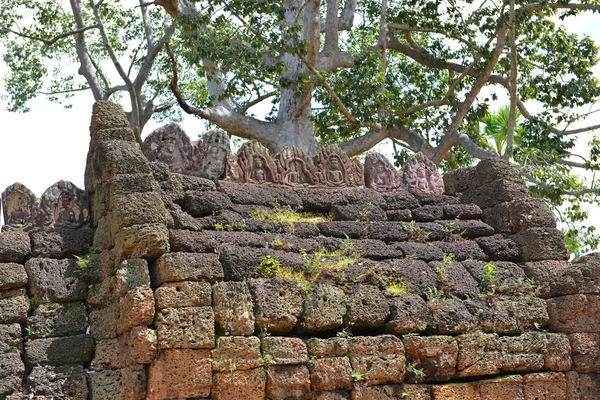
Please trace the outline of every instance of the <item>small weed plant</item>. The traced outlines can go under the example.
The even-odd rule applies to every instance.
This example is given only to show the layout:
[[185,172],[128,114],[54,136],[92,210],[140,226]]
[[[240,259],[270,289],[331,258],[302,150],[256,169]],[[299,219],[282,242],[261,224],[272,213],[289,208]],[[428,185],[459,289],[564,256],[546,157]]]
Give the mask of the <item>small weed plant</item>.
[[76,263],[79,268],[79,272],[81,276],[84,280],[90,280],[95,278],[99,272],[98,269],[93,266],[93,259],[97,252],[97,248],[88,246],[86,254],[82,256],[74,255]]
[[277,272],[281,266],[280,262],[269,255],[264,256],[261,261],[261,262],[256,268],[256,274],[261,277],[266,278],[274,278],[277,274]]
[[493,263],[488,263],[483,266],[483,278],[480,284],[480,288],[481,294],[486,295],[492,295],[496,292],[497,272],[497,268]]

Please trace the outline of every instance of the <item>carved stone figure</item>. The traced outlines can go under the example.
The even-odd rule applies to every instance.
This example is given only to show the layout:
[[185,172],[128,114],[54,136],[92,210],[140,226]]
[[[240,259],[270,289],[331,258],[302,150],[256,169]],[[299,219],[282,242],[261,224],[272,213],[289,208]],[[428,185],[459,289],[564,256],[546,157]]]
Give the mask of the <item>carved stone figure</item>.
[[281,181],[281,183],[292,186],[301,186],[312,185],[315,181],[315,168],[311,160],[306,156],[302,150],[296,147],[286,147],[275,156],[275,162]]
[[[194,169],[202,177],[213,180],[225,179],[228,174],[237,174],[235,167],[235,158],[231,153],[229,136],[226,131],[217,128],[209,131],[196,143],[196,147],[194,153],[196,158],[195,163],[196,167]],[[238,178],[234,176],[232,179]]]
[[80,189],[70,182],[66,181],[59,181],[47,189],[41,197],[41,221],[41,225],[47,228],[59,227],[74,228],[80,227],[89,220],[89,211],[87,203],[87,197],[84,191]]
[[192,158],[193,154],[191,141],[180,126],[176,123],[171,123],[159,128],[150,134],[144,141],[141,149],[149,161],[158,161],[166,163],[172,172],[183,173],[189,173],[193,162]]
[[331,187],[358,186],[364,184],[363,175],[363,169],[362,164],[350,161],[345,152],[338,146],[334,144],[323,147],[317,154],[315,158],[317,184],[324,184]]
[[369,153],[365,159],[365,180],[366,186],[378,191],[393,191],[398,189],[401,187],[402,181],[401,176],[388,159],[380,153]]
[[425,193],[433,193],[439,195],[444,194],[444,186],[443,179],[435,164],[431,161],[423,154],[419,152],[408,160],[404,167],[403,179],[408,188],[409,192],[414,194]]
[[36,227],[36,220],[39,210],[39,201],[33,193],[25,186],[19,183],[15,183],[9,186],[1,195],[5,225],[2,227],[2,231],[6,231],[15,230],[28,232]]
[[243,144],[238,153],[237,158],[241,173],[241,181],[247,183],[279,183],[279,177],[277,173],[277,168],[267,149],[255,141],[250,141]]

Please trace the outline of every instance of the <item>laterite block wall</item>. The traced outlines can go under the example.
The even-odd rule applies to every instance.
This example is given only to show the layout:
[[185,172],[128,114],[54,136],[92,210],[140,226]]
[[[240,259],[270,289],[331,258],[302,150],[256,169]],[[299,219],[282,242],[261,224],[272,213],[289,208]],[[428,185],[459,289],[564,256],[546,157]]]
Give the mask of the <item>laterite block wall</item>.
[[[91,200],[93,228],[38,233],[8,232],[0,233],[0,399],[117,399],[356,399],[469,400],[600,399],[600,255],[590,255],[571,263],[551,212],[541,200],[531,198],[526,187],[506,162],[486,159],[476,166],[445,175],[446,194],[414,196],[404,191],[382,193],[364,188],[326,189],[247,185],[171,173],[165,165],[146,161],[119,106],[103,101],[94,106],[85,186]],[[73,255],[85,256],[87,243],[98,250],[85,275]]]

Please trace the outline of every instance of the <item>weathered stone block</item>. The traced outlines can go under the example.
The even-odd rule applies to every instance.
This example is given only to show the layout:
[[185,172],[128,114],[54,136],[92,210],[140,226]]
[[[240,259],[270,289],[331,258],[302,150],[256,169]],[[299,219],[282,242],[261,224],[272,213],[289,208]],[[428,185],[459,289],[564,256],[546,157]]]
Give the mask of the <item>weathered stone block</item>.
[[520,247],[511,239],[499,234],[490,236],[477,238],[476,241],[491,261],[499,260],[497,261],[520,261],[522,256]]
[[559,230],[555,228],[546,228],[532,227],[521,231],[511,238],[520,246],[522,254],[522,260],[527,261],[552,260],[569,260],[569,254],[565,246],[563,233]]
[[390,313],[390,309],[386,299],[383,294],[376,286],[368,285],[357,285],[352,290],[347,299],[349,322],[355,329],[374,329],[383,326]]
[[29,234],[25,232],[14,231],[10,232],[0,232],[0,262],[4,263],[13,262],[19,263],[23,262],[24,258],[31,253],[31,247]]
[[562,400],[566,398],[567,390],[566,380],[564,374],[560,373],[537,373],[533,374],[528,374],[523,376],[523,389],[525,400],[535,400],[539,399],[556,400]]
[[111,198],[111,228],[116,231],[128,226],[147,224],[160,224],[165,225],[172,224],[172,220],[164,205],[162,200],[157,192],[146,192],[142,193],[118,194]]
[[42,303],[35,309],[32,316],[27,319],[28,328],[33,334],[35,338],[55,337],[76,335],[85,333],[88,325],[86,307],[84,303],[80,302],[73,302],[71,303]]
[[566,261],[540,261],[538,262],[530,262],[520,265],[529,278],[533,278],[539,286],[541,297],[548,298],[572,294],[583,293],[600,293],[600,282],[598,276],[600,272],[600,268],[584,268],[595,264],[573,264]]
[[263,364],[266,364],[265,360],[261,357],[260,344],[260,338],[253,336],[248,337],[240,336],[222,336],[218,338],[216,349],[212,350],[210,355],[212,363],[212,370],[218,372],[225,372],[235,370],[244,370],[257,368]]
[[208,397],[210,393],[212,382],[212,371],[209,350],[182,349],[173,349],[171,350],[162,350],[157,358],[152,364],[149,369],[148,382],[148,399],[163,399]]
[[547,309],[545,306],[545,301],[539,298],[529,295],[522,295],[520,296],[502,296],[501,300],[516,319],[520,330],[523,331],[535,329],[542,327],[547,326],[549,319]]
[[434,244],[441,249],[445,254],[453,254],[456,261],[473,260],[487,260],[487,256],[479,246],[474,242],[466,240],[462,241],[447,242],[441,241]]
[[211,307],[188,307],[179,309],[171,308],[164,309],[158,312],[156,320],[158,343],[159,349],[184,348],[188,348],[199,349],[206,348],[210,349],[215,347],[214,313]]
[[146,374],[144,369],[139,370],[128,368],[118,370],[107,370],[94,373],[90,375],[91,400],[141,400],[146,398],[146,391],[147,381]]
[[319,228],[322,235],[327,236],[342,238],[349,237],[353,239],[359,239],[366,236],[367,231],[366,229],[367,223],[360,222],[342,221],[335,221],[331,222],[323,222],[316,224]]
[[106,307],[99,309],[92,310],[89,314],[91,333],[95,340],[100,340],[114,338],[117,336],[117,327],[119,323],[119,303],[114,303]]
[[114,273],[117,290],[120,295],[124,295],[129,291],[141,287],[150,287],[150,279],[148,265],[147,261],[143,259],[130,259],[122,262],[120,266]]
[[308,368],[303,365],[289,365],[287,366],[275,366],[267,368],[266,373],[267,373],[266,396],[271,400],[311,399],[310,384],[310,376]]
[[352,387],[352,369],[350,363],[349,358],[345,357],[336,357],[332,358],[314,359],[309,366],[311,377],[311,387],[316,391],[330,391],[342,389],[350,390]]
[[334,205],[331,210],[332,211],[333,221],[361,221],[365,222],[372,221],[382,221],[386,220],[386,214],[380,207],[372,205]]
[[457,335],[465,332],[475,327],[476,323],[474,316],[470,314],[465,305],[462,301],[453,299],[435,299],[427,303],[433,319],[433,326],[437,333],[447,335]]
[[28,376],[26,382],[27,387],[31,393],[35,393],[36,396],[46,396],[47,398],[68,399],[87,399],[88,391],[86,372],[81,365],[49,366],[38,365],[34,367]]
[[545,334],[540,332],[528,332],[522,335],[513,337],[504,337],[500,338],[502,354],[502,371],[510,373],[519,372],[533,372],[538,371],[544,368],[545,360],[545,355],[547,347],[547,339]]
[[428,243],[408,242],[394,243],[394,247],[402,251],[405,257],[408,257],[412,259],[422,260],[427,262],[431,261],[442,260],[444,255],[444,252],[434,244]]
[[69,259],[59,260],[44,258],[31,258],[25,265],[26,270],[29,278],[28,288],[37,303],[48,302],[46,301],[59,302],[81,301],[85,300],[87,287],[84,281],[79,267],[74,260]]
[[480,219],[482,216],[482,210],[478,205],[474,204],[444,204],[443,207],[443,213],[444,219],[452,220],[453,219],[467,220],[468,219]]
[[456,337],[459,346],[458,361],[457,368],[459,377],[465,377],[491,375],[497,374],[501,371],[502,361],[499,337],[495,334],[467,334]]
[[216,254],[169,253],[161,257],[153,263],[151,270],[152,279],[155,284],[160,285],[166,282],[175,282],[187,280],[192,281],[206,281],[213,282],[223,279],[223,269]]
[[461,202],[466,203],[475,203],[483,209],[489,208],[501,203],[530,197],[529,191],[523,181],[519,178],[511,177],[507,179],[502,178],[498,179],[493,179],[490,177],[478,182],[472,182],[469,188],[463,192]]
[[178,282],[165,283],[155,291],[156,303],[157,309],[174,308],[193,307],[210,306],[212,297],[212,288],[209,282],[203,282],[184,281]]
[[426,331],[432,325],[433,321],[432,316],[425,302],[420,296],[409,294],[388,298],[391,313],[389,322],[387,323],[386,328],[389,332],[398,335],[402,335],[410,333],[418,333]]
[[303,364],[308,362],[307,347],[305,343],[300,338],[286,337],[279,337],[267,336],[262,339],[262,350],[263,358],[270,359],[271,364],[276,365],[280,365]]
[[248,285],[254,301],[254,312],[256,329],[260,331],[264,330],[274,334],[287,334],[294,328],[302,311],[302,293],[296,281],[288,279],[283,279],[275,278],[273,279],[253,279],[249,280]]
[[432,385],[431,388],[432,400],[451,400],[455,399],[468,400],[480,400],[478,387],[476,383],[452,383],[444,385]]
[[[410,236],[404,228],[406,224],[401,222],[388,221],[390,222],[373,222],[368,225],[366,229],[363,226],[363,234],[360,236],[368,236],[369,238],[383,241],[387,243],[404,241],[410,238]],[[436,224],[430,223],[423,223],[423,230],[425,231]]]
[[26,362],[31,366],[38,364],[51,365],[57,365],[78,364],[90,361],[94,348],[93,338],[89,335],[78,335],[58,338],[46,338],[33,340],[25,344]]
[[563,334],[546,333],[547,343],[544,365],[544,369],[552,371],[569,371],[571,368],[571,347],[568,336]]
[[415,221],[420,222],[431,222],[437,220],[442,220],[444,213],[443,206],[437,205],[425,205],[427,206],[420,207],[412,210],[412,215]]
[[513,375],[505,377],[484,380],[479,382],[479,388],[481,400],[524,400],[523,385],[523,377],[519,375]]
[[21,358],[21,354],[12,352],[14,353],[0,354],[0,373],[0,397],[2,397],[21,390],[23,378],[25,371],[25,367]]
[[27,274],[23,265],[18,264],[14,263],[0,263],[0,290],[5,290],[23,287],[27,284],[28,279]]
[[406,361],[402,341],[393,335],[382,335],[374,337],[365,336],[349,337],[348,342],[350,353],[350,360],[352,367],[354,373],[362,376],[359,384],[369,386],[393,383],[400,383],[404,378]]
[[588,399],[594,399],[600,392],[600,377],[596,374],[579,374],[578,378],[579,380],[579,394],[581,400]]
[[155,309],[154,306],[155,303],[154,294],[151,288],[147,286],[142,286],[132,290],[129,290],[125,296],[120,299],[119,308],[119,322],[116,333],[120,334],[136,326],[143,325],[149,325],[153,323]]
[[[499,261],[489,263],[495,267],[493,275],[494,283],[493,292],[496,294],[503,294],[514,295],[524,293],[528,294],[530,290],[526,275],[520,267],[512,262]],[[485,281],[487,268],[489,267],[488,263],[482,261],[463,261],[462,264],[476,280],[480,286],[479,293],[486,294],[490,294],[490,288],[481,287],[481,283]]]
[[421,380],[427,382],[445,381],[451,379],[456,373],[459,348],[457,343],[452,337],[442,336],[434,336],[424,337],[415,336],[403,339],[407,361],[413,368],[413,370],[422,370],[422,376],[417,376],[409,371],[408,378],[412,381],[417,381]]
[[316,284],[304,302],[304,309],[301,320],[299,324],[300,329],[307,332],[316,332],[336,329],[343,324],[343,317],[346,313],[346,299],[343,291],[335,286],[324,284]]
[[404,258],[395,260],[391,263],[392,269],[390,276],[393,278],[401,279],[409,293],[425,296],[427,292],[427,288],[431,288],[436,287],[437,277],[436,273],[428,265],[428,264],[420,260]]
[[[580,294],[576,295],[570,295],[553,298],[547,300],[547,306],[550,328],[554,331],[569,333],[581,332],[596,333],[600,333],[600,296],[596,295],[587,295]],[[577,309],[577,313],[572,311]]]
[[16,353],[18,354],[22,352],[23,348],[23,340],[21,336],[21,328],[19,324],[13,323],[14,324],[0,325],[0,355],[3,354]]
[[97,341],[94,358],[91,364],[92,368],[96,370],[124,368],[130,366],[150,364],[156,358],[156,345],[157,339],[155,330],[141,326],[136,326],[131,331],[126,332],[117,339],[112,339]]
[[348,342],[346,338],[336,337],[324,339],[316,338],[312,338],[308,339],[307,344],[308,352],[311,357],[325,358],[326,357],[341,357],[346,356],[349,352]]
[[392,221],[401,221],[408,222],[412,220],[413,220],[412,214],[411,210],[407,209],[403,209],[399,210],[390,210],[386,211],[387,220]]
[[339,390],[337,391],[330,391],[314,392],[314,400],[349,400],[351,399],[350,394],[348,391]]
[[569,339],[572,350],[572,357],[575,371],[582,373],[600,373],[600,335],[596,333],[574,333],[569,335]]
[[167,225],[154,223],[155,224],[145,224],[129,226],[118,231],[115,238],[115,249],[117,260],[123,260],[133,258],[143,258],[152,260],[157,258],[169,251],[169,239]]
[[62,258],[74,255],[81,255],[87,253],[87,246],[91,245],[93,241],[95,232],[94,229],[88,228],[73,229],[65,228],[49,232],[35,232],[31,234],[32,248],[32,256],[44,258]]
[[183,205],[183,210],[196,218],[207,216],[227,208],[231,207],[232,203],[229,197],[223,193],[215,191],[195,191],[191,192],[186,192]]
[[556,228],[556,221],[554,215],[543,199],[539,198],[529,198],[516,200],[511,202],[501,203],[485,211],[485,218],[488,223],[493,226],[498,232],[511,234],[519,232],[530,227]]
[[215,322],[227,333],[231,335],[250,336],[254,331],[254,318],[252,298],[246,282],[218,282],[213,285],[213,308],[215,315]]
[[429,263],[429,265],[437,275],[438,281],[437,287],[443,290],[446,295],[463,299],[467,298],[476,297],[479,293],[478,283],[462,264],[454,261],[448,262],[449,261],[443,262],[436,261]]
[[211,393],[213,400],[235,400],[239,399],[250,400],[264,400],[265,396],[266,376],[264,368],[256,368],[258,369],[236,371],[221,373],[216,373],[213,378],[213,384]]
[[[219,247],[220,241],[215,237],[216,231],[209,231],[195,232],[181,229],[169,230],[171,252],[207,253],[210,253]],[[243,232],[249,234],[259,236],[253,233],[247,232]]]
[[407,383],[401,385],[401,392],[404,397],[401,398],[404,400],[431,400],[431,393],[429,385],[419,384],[405,384]]
[[453,221],[441,220],[436,220],[435,222],[443,226],[447,240],[460,237],[468,239],[474,239],[493,235],[496,231],[490,225],[478,220],[457,220]]
[[8,297],[0,298],[0,324],[9,324],[17,322],[20,323],[25,323],[29,309],[29,303],[24,293],[20,288],[15,291],[6,292]]
[[100,183],[111,181],[118,175],[126,174],[151,173],[149,163],[137,143],[120,140],[110,140],[112,141],[99,142],[88,156],[88,161],[85,175],[86,179],[85,186],[88,188],[94,188]]
[[405,399],[404,393],[399,384],[393,384],[374,386],[362,386],[361,381],[357,381],[354,385],[351,395],[351,400],[362,400],[375,399],[380,400]]

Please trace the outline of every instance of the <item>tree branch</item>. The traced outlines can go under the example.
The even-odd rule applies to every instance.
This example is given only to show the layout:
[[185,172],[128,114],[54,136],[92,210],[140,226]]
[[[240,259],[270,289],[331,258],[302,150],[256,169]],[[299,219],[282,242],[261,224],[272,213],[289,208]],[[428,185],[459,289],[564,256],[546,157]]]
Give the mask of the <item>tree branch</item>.
[[220,106],[212,108],[199,109],[189,105],[184,97],[179,90],[178,83],[177,63],[174,55],[168,43],[165,47],[171,61],[173,77],[170,83],[170,88],[180,106],[186,113],[199,116],[217,125],[232,134],[243,138],[259,140],[266,147],[270,149],[277,148],[276,140],[279,128],[277,122],[266,122],[242,115],[224,107]]
[[[106,98],[101,84],[98,79],[97,72],[99,71],[94,65],[89,55],[84,35],[85,31],[81,31],[76,34],[75,46],[80,65],[78,73],[84,77],[88,83],[93,94],[95,100],[102,100]],[[78,30],[85,28],[83,15],[80,0],[70,0],[72,11]]]
[[120,76],[126,84],[129,93],[132,106],[132,127],[137,140],[141,147],[142,143],[140,132],[140,127],[141,115],[138,95],[133,84],[127,75],[119,61],[111,45],[109,40],[97,7],[94,2],[94,0],[89,0],[90,5],[97,23],[103,44],[112,62]]
[[279,91],[274,91],[264,94],[249,102],[245,105],[237,110],[235,111],[243,115],[252,107],[267,99],[268,98],[275,96],[278,92]]
[[50,39],[46,39],[41,37],[30,35],[20,32],[12,30],[7,27],[3,25],[0,25],[0,32],[11,33],[21,37],[33,40],[42,42],[48,46],[50,46],[62,39],[78,34],[83,33],[89,30],[94,29],[98,27],[97,25],[86,26],[78,29],[63,33],[53,37]]
[[432,161],[438,166],[444,158],[446,154],[456,143],[456,135],[454,134],[458,129],[464,118],[484,85],[488,80],[502,53],[506,44],[506,34],[509,27],[505,25],[498,31],[496,42],[496,48],[491,60],[487,63],[486,67],[476,80],[469,94],[459,108],[451,124],[446,133],[442,138]]
[[509,89],[510,101],[510,106],[508,124],[507,130],[506,147],[503,158],[506,160],[510,160],[513,152],[515,127],[517,115],[517,76],[518,72],[517,67],[517,54],[516,37],[515,33],[516,29],[515,22],[515,0],[510,0],[509,19],[509,23],[510,29],[509,33],[510,53],[510,85]]

